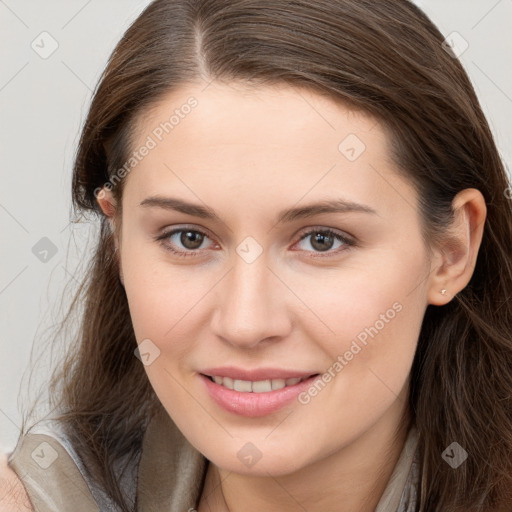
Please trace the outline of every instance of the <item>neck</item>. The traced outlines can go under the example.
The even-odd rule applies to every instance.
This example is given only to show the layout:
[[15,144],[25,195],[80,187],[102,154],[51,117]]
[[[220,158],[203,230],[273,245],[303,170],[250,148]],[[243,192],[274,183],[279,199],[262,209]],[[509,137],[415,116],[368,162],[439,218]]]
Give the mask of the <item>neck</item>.
[[397,408],[401,405],[401,414],[390,415],[395,421],[379,422],[350,444],[340,450],[297,471],[283,476],[255,476],[231,473],[210,463],[207,470],[205,484],[199,507],[198,512],[254,512],[264,510],[268,512],[283,512],[301,509],[310,512],[318,512],[328,510],[336,510],[342,512],[374,512],[385,489],[402,450],[408,433],[409,416],[402,400],[397,400]]

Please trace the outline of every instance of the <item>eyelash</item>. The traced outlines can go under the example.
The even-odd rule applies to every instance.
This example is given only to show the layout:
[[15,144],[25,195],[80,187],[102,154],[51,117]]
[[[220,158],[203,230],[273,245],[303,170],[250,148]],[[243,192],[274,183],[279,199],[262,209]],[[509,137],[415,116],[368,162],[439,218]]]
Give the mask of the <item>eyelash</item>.
[[[312,252],[316,255],[310,257],[316,258],[319,257],[331,257],[351,248],[355,246],[356,244],[354,240],[331,229],[327,228],[313,228],[301,235],[297,243],[310,236],[319,233],[330,236],[343,243],[345,247],[340,249],[327,251],[323,254],[318,251],[305,251],[308,252]],[[164,233],[156,237],[156,241],[162,245],[164,249],[180,257],[195,257],[200,250],[196,250],[178,251],[165,241],[174,234],[188,231],[199,234],[205,237],[210,238],[207,234],[200,230],[183,227],[182,228],[174,229]]]

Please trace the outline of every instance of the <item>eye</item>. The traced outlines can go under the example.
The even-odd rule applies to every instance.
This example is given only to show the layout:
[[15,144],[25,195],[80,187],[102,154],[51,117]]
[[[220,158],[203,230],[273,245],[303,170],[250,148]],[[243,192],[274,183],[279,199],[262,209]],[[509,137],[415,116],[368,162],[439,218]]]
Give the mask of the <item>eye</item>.
[[[187,228],[178,228],[164,233],[156,238],[165,249],[181,257],[196,256],[198,250],[206,239],[210,239],[207,234],[199,230]],[[185,250],[175,249],[174,247],[180,247],[180,244]]]
[[[314,228],[302,235],[298,243],[310,238],[309,246],[313,248],[313,252],[322,253],[329,253],[325,256],[331,256],[333,253],[336,254],[355,245],[355,241],[346,235],[336,232],[331,229]],[[330,251],[337,242],[340,244],[335,248],[338,250]],[[318,254],[313,257],[319,256],[323,256],[322,254]]]
[[[183,228],[174,229],[159,235],[156,239],[165,249],[180,257],[184,257],[197,256],[203,245],[206,239],[210,239],[208,235],[200,230],[181,227]],[[324,256],[322,253],[327,253],[326,256],[331,256],[347,249],[355,245],[355,241],[351,238],[343,234],[330,229],[315,228],[309,230],[300,237],[299,244],[308,238],[312,237],[309,244],[313,251],[306,248],[307,252],[318,253],[313,257]],[[335,250],[331,250],[337,241],[339,243]],[[214,242],[213,247],[219,247]]]

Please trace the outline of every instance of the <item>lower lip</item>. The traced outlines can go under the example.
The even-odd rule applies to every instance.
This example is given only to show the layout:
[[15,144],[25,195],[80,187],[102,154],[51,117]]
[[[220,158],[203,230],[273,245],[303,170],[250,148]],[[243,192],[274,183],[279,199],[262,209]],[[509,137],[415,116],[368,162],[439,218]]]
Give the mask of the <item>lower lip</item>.
[[301,392],[306,390],[321,375],[315,375],[294,385],[271,391],[259,393],[249,392],[241,392],[229,389],[214,382],[204,375],[199,373],[199,376],[205,384],[208,392],[213,400],[220,406],[229,412],[248,417],[256,417],[268,415],[278,410],[293,401]]

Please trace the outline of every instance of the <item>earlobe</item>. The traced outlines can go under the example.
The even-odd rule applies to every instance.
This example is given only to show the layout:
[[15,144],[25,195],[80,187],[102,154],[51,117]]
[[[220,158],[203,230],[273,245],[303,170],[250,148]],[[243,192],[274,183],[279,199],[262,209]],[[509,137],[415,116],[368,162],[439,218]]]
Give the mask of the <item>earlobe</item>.
[[433,258],[428,291],[428,303],[434,305],[444,305],[452,300],[454,296],[467,286],[473,274],[476,263],[478,253],[482,239],[487,210],[484,197],[478,189],[465,189],[457,194],[453,200],[452,207],[454,212],[453,221],[446,233],[445,240],[435,251],[435,257]]

